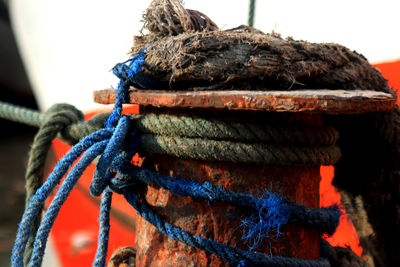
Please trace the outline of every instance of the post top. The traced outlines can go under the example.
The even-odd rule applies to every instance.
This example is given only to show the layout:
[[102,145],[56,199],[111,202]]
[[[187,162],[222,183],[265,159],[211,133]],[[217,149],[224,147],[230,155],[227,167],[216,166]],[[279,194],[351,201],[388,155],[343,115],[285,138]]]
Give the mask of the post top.
[[[310,90],[274,91],[245,91],[241,90],[227,91],[174,91],[152,90],[139,90],[132,87],[129,92],[129,103],[159,108],[186,109],[243,110],[247,110],[269,112],[302,112],[336,114],[358,114],[371,112],[386,111],[392,110],[395,106],[395,99],[392,95],[382,92],[367,90],[330,90],[326,89]],[[94,101],[101,104],[111,104],[115,102],[116,95],[113,89],[98,90],[94,92]]]

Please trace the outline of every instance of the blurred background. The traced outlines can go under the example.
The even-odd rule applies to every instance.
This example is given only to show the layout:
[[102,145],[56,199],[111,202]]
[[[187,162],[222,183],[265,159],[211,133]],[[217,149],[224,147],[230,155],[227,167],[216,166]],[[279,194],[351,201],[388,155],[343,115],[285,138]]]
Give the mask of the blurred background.
[[[109,71],[115,64],[126,60],[132,44],[133,35],[139,34],[142,24],[141,20],[143,11],[150,4],[150,0],[15,0],[0,0],[0,100],[44,111],[54,103],[65,102],[75,105],[87,114],[100,111],[102,107],[92,102],[92,91],[117,85],[117,80]],[[273,31],[298,39],[308,40],[312,42],[337,42],[361,53],[380,69],[395,89],[400,88],[400,42],[398,13],[400,6],[399,0],[339,0],[331,1],[309,0],[282,0],[278,1],[264,0],[256,0],[254,26],[265,32]],[[24,196],[24,171],[29,146],[37,129],[6,121],[0,121],[0,220],[0,266],[9,266],[9,257],[18,223],[23,210]],[[220,28],[225,29],[248,23],[249,0],[185,0],[186,8],[197,9],[206,14],[217,23]],[[92,244],[92,234],[78,235],[77,243]],[[80,254],[75,252],[63,258],[62,263],[72,257],[79,258]],[[92,258],[92,251],[86,251],[85,257]],[[88,204],[87,210],[96,209]],[[69,237],[68,228],[64,234]]]
[[[0,199],[1,203],[0,208],[0,266],[9,266],[10,251],[11,251],[18,223],[24,207],[24,177],[25,165],[30,144],[36,131],[33,127],[26,126],[21,124],[14,123],[0,119]],[[0,100],[3,101],[37,109],[36,102],[21,59],[11,27],[10,19],[7,6],[4,1],[0,1]]]

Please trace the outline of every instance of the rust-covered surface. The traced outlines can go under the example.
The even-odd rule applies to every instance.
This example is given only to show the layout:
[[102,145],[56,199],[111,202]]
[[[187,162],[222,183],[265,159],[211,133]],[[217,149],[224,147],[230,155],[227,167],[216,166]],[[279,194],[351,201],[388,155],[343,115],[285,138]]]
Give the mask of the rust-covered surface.
[[[363,90],[306,90],[284,91],[171,91],[149,90],[138,90],[131,88],[129,95],[130,103],[146,107],[147,106],[162,108],[185,109],[206,109],[229,110],[246,110],[276,112],[309,112],[333,114],[357,114],[380,111],[388,111],[393,109],[395,105],[395,99],[392,95],[382,92]],[[106,89],[93,92],[95,102],[103,104],[110,104],[115,102],[115,91],[111,89]]]
[[[207,181],[217,186],[222,186],[229,190],[240,192],[249,192],[258,195],[266,188],[300,204],[313,208],[319,208],[319,185],[320,177],[319,166],[311,167],[298,166],[294,167],[263,166],[250,164],[240,164],[186,160],[165,156],[160,156],[146,159],[144,167],[156,170],[160,173],[174,175],[191,179],[200,182]],[[240,218],[253,214],[247,209],[243,209],[220,203],[208,203],[203,200],[194,200],[188,197],[181,197],[174,195],[169,191],[148,185],[146,199],[153,208],[170,222],[193,234],[212,239],[230,246],[248,250],[247,245],[243,242]],[[136,241],[137,251],[136,266],[157,267],[222,266],[231,266],[214,255],[173,240],[161,233],[151,224],[137,215],[136,220]],[[319,245],[320,239],[318,231],[291,225],[286,225],[281,230],[283,235],[277,238],[272,234],[270,242],[264,242],[257,251],[269,254],[307,259],[319,259],[320,255]]]

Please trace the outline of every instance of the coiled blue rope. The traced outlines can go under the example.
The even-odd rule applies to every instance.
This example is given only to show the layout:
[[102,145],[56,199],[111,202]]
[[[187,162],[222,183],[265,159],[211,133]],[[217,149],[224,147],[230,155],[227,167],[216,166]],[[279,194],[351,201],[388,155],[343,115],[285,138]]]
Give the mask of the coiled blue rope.
[[[198,184],[185,179],[173,179],[130,165],[129,162],[138,145],[138,139],[134,130],[130,129],[130,118],[122,115],[122,104],[127,100],[128,90],[132,83],[145,88],[152,80],[147,81],[141,72],[144,62],[145,54],[143,49],[130,60],[120,64],[113,68],[114,73],[120,78],[114,110],[102,129],[84,138],[68,152],[66,156],[60,160],[46,181],[33,196],[23,215],[18,231],[12,254],[12,266],[18,267],[23,266],[23,255],[28,238],[31,234],[31,225],[40,214],[42,205],[49,195],[76,160],[82,155],[81,159],[77,162],[65,179],[45,214],[35,238],[34,247],[29,266],[40,266],[42,261],[48,236],[60,209],[85,169],[97,157],[101,155],[90,188],[91,194],[98,196],[102,194],[100,213],[100,226],[98,246],[93,266],[105,266],[109,234],[109,217],[112,195],[112,191],[123,194],[128,202],[135,208],[138,213],[155,226],[163,233],[174,239],[194,247],[202,249],[215,254],[230,263],[242,266],[260,265],[265,266],[329,266],[328,260],[305,260],[294,258],[272,257],[265,254],[247,251],[229,247],[221,243],[190,234],[178,227],[167,222],[154,212],[132,187],[139,183],[156,184],[173,192],[178,195],[205,199],[212,202],[221,201],[237,205],[250,206],[258,212],[257,216],[249,218],[242,223],[249,226],[246,237],[254,247],[272,230],[279,232],[279,227],[289,221],[295,221],[300,224],[308,224],[312,227],[320,227],[323,232],[331,233],[336,228],[340,212],[335,208],[320,210],[310,210],[303,206],[296,205],[276,195],[266,191],[266,197],[257,198],[249,194],[231,192],[220,187],[215,187],[208,183]],[[257,239],[252,239],[255,234]],[[314,224],[306,221],[314,221]]]

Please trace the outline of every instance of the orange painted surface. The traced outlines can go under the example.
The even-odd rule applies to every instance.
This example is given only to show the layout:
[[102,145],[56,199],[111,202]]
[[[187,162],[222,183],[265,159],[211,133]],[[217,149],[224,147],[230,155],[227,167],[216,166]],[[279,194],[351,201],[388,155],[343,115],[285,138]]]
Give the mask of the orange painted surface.
[[[57,256],[63,266],[91,266],[95,256],[99,225],[98,227],[99,207],[100,198],[93,202],[94,197],[88,197],[87,192],[75,187],[62,208],[51,232],[51,238],[57,252]],[[133,229],[123,225],[115,218],[111,215],[111,222],[109,248],[109,258],[113,251],[122,246],[130,246],[134,245],[135,237]],[[113,194],[112,208],[117,209],[133,219],[135,213],[133,208],[127,204],[121,195]],[[96,166],[92,163],[79,180],[80,188],[88,189]],[[53,143],[53,149],[57,159],[65,155],[70,148],[70,146],[56,139]],[[138,113],[138,106],[134,105],[130,105],[124,108],[125,112],[134,113]],[[87,120],[97,113],[111,111],[112,105],[103,110],[85,115],[85,120]]]
[[[325,238],[331,245],[336,246],[347,247],[349,246],[357,255],[361,256],[362,252],[362,248],[360,247],[357,233],[354,228],[354,227],[346,214],[341,216],[339,225],[334,234],[330,237]],[[321,172],[320,195],[320,206],[325,207],[341,203],[340,199],[341,199],[340,195],[335,189],[332,184],[332,181],[334,177],[334,166],[321,166],[320,170]],[[342,212],[345,213],[344,209],[342,208]]]
[[[400,93],[399,88],[400,90],[400,60],[396,60],[396,61],[385,63],[375,64],[374,66],[382,73],[384,77],[388,80],[389,86],[397,92],[398,97]],[[400,105],[400,101],[398,98],[397,103],[397,105]]]

